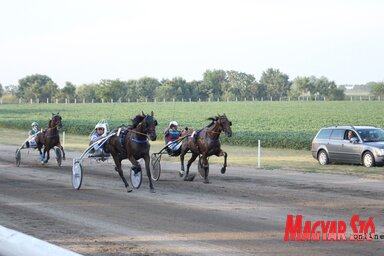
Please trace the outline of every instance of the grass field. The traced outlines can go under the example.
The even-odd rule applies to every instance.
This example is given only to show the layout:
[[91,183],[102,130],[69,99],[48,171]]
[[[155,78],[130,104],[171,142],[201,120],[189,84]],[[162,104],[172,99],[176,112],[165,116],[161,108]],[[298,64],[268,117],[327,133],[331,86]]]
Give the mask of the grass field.
[[273,148],[308,149],[315,134],[322,127],[332,125],[371,125],[383,127],[384,123],[384,116],[380,113],[384,106],[384,101],[320,101],[280,102],[258,101],[256,102],[183,102],[134,103],[62,104],[24,104],[0,105],[0,127],[27,130],[33,120],[38,120],[45,127],[52,112],[60,112],[63,118],[63,128],[68,134],[79,135],[88,135],[99,119],[107,119],[112,127],[116,127],[122,124],[129,124],[131,118],[142,111],[145,113],[154,112],[159,124],[158,129],[158,134],[161,138],[163,130],[171,120],[177,120],[181,128],[188,127],[199,129],[204,127],[210,122],[205,119],[225,112],[233,124],[233,137],[228,139],[222,136],[223,143],[227,145],[256,147],[259,139],[264,147]]
[[[261,151],[260,168],[271,170],[277,169],[290,171],[290,170],[306,172],[318,172],[360,176],[380,179],[384,179],[384,167],[370,168],[366,168],[362,166],[352,165],[334,165],[320,166],[316,160],[311,155],[310,151],[306,150],[281,149],[275,148],[266,148],[262,147]],[[259,159],[257,148],[253,147],[234,146],[228,145],[223,145],[223,149],[228,153],[228,162],[229,170],[236,171],[235,166],[245,166],[257,168]],[[71,151],[76,151],[78,155],[86,149],[89,141],[88,136],[83,135],[65,134],[65,140],[61,133],[61,141],[64,145],[66,152]],[[15,150],[26,140],[26,131],[4,128],[0,129],[0,144],[15,145]],[[158,152],[164,145],[163,141],[159,141],[151,142],[151,153]],[[209,159],[210,164],[218,164],[222,165],[223,161],[222,157],[219,158],[214,156]],[[162,161],[180,162],[178,157],[169,157],[163,154]],[[31,152],[31,154],[35,154],[38,159],[38,152]],[[188,154],[185,160],[189,159]],[[72,161],[70,158],[66,161]]]

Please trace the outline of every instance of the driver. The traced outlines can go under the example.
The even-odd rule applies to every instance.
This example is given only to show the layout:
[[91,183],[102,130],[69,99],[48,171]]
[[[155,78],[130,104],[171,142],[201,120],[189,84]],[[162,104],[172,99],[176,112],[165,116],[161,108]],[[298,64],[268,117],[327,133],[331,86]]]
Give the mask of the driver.
[[[97,124],[95,127],[95,132],[90,138],[90,145],[91,145],[105,137],[105,127],[101,124]],[[105,156],[102,146],[104,144],[100,143],[96,143],[93,148],[94,152],[92,155],[94,157],[100,157]]]
[[170,125],[164,130],[164,134],[165,144],[168,146],[167,151],[169,155],[177,154],[177,152],[180,148],[182,143],[181,144],[181,140],[179,143],[175,142],[176,141],[180,138],[181,133],[178,129],[178,124],[176,121],[172,121],[168,124]]
[[26,144],[26,148],[36,148],[37,146],[35,139],[36,136],[39,131],[39,123],[35,121],[31,123],[31,130],[28,132],[29,140],[27,140]]

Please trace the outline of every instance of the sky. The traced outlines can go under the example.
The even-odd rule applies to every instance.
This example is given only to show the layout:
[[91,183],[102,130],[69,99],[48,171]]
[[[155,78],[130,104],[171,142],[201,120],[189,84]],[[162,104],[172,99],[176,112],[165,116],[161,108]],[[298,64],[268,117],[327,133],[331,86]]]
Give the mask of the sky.
[[269,68],[278,69],[292,80],[299,76],[325,77],[339,85],[348,84],[365,84],[372,81],[384,81],[384,1],[379,0],[211,0],[72,0],[0,0],[0,85],[17,85],[19,79],[35,74],[47,75],[62,88],[67,81],[76,85],[96,83],[103,79],[118,79],[122,80],[139,79],[146,76],[161,79],[183,78],[189,81],[202,79],[206,70],[232,70],[254,75],[257,80]]

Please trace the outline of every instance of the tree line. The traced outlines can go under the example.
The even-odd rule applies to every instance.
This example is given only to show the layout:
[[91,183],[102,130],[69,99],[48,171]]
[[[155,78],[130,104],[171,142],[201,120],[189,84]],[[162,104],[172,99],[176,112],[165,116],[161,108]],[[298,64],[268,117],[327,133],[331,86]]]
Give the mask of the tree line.
[[[343,100],[345,96],[345,88],[337,86],[334,81],[330,81],[325,77],[297,77],[291,81],[288,75],[283,73],[278,69],[270,68],[263,72],[259,80],[251,74],[236,71],[208,70],[203,74],[203,79],[188,82],[181,77],[160,80],[149,77],[143,77],[137,80],[122,81],[118,79],[114,80],[102,79],[99,83],[83,84],[77,86],[67,81],[62,89],[48,76],[39,74],[30,75],[20,79],[18,85],[10,85],[3,87],[0,83],[0,96],[4,102],[15,102],[19,99],[26,101],[31,99],[36,101],[45,102],[63,101],[65,99],[71,101],[101,102],[102,100],[125,101],[145,101],[164,100],[169,101],[174,100],[178,101],[183,100],[201,101],[212,100],[230,100],[259,99],[278,100],[285,97],[292,97],[307,96],[313,98],[324,97],[330,100]],[[374,96],[384,96],[384,82],[369,83],[370,93]]]

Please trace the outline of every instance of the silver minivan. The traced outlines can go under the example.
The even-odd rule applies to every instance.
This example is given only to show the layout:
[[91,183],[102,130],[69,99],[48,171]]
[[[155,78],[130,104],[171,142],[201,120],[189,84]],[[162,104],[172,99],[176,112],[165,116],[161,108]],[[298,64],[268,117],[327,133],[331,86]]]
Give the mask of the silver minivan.
[[312,155],[321,165],[325,165],[329,163],[341,163],[362,164],[367,167],[378,166],[384,165],[384,131],[383,129],[370,126],[331,126],[333,127],[322,128],[315,137],[312,142]]

